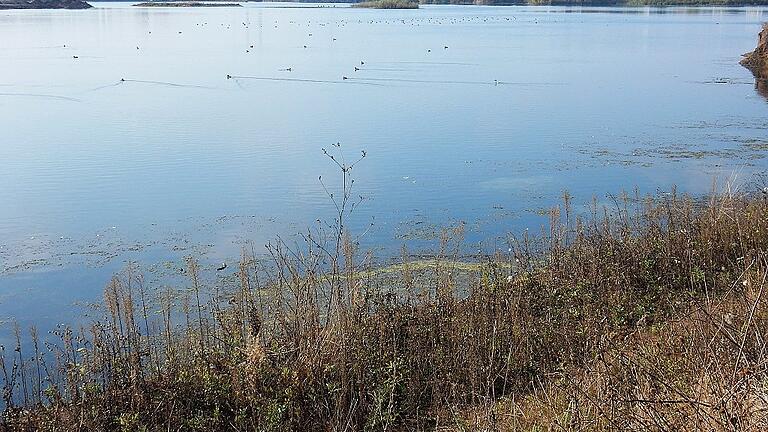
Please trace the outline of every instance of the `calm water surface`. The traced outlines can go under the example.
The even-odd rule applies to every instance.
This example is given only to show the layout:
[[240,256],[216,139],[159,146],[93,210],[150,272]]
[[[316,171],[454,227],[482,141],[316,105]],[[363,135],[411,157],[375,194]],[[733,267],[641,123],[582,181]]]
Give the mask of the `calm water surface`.
[[749,72],[738,65],[739,55],[753,49],[760,24],[768,18],[768,9],[569,9],[565,8],[436,6],[404,11],[361,10],[342,7],[288,7],[278,4],[246,4],[241,8],[135,8],[126,3],[95,3],[96,9],[84,11],[0,11],[0,318],[43,325],[70,320],[80,313],[72,304],[97,299],[106,280],[128,260],[137,260],[147,268],[173,268],[186,255],[200,256],[209,266],[235,258],[248,239],[258,248],[279,233],[287,236],[332,215],[332,206],[317,179],[321,175],[332,184],[333,167],[320,151],[338,142],[349,160],[366,150],[369,156],[356,168],[357,193],[368,197],[351,222],[361,230],[375,217],[375,226],[363,242],[384,257],[405,242],[415,249],[431,244],[436,227],[466,221],[470,247],[491,250],[504,245],[504,234],[541,224],[539,210],[555,203],[564,189],[571,191],[577,203],[635,186],[647,193],[673,186],[695,193],[707,192],[715,178],[745,183],[768,166],[768,105]]

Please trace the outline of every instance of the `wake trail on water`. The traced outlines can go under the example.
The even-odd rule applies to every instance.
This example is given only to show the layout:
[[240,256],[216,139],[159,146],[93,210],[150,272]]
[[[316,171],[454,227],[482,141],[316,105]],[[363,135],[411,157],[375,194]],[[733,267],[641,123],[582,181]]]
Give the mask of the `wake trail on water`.
[[[348,84],[343,80],[325,80],[311,79],[289,78],[264,77],[246,76],[241,76],[229,75],[228,78],[236,81],[241,79],[246,80],[274,81],[293,82],[317,83],[330,84]],[[360,82],[354,83],[354,82],[350,84],[364,85],[379,86],[383,86],[380,84]],[[348,80],[352,78],[347,78]]]
[[475,63],[453,62],[445,62],[423,61],[392,61],[390,62],[369,62],[371,63],[365,62],[368,64],[413,64],[436,65],[446,65],[469,66],[480,66],[480,64]]
[[74,98],[65,96],[45,94],[23,93],[0,93],[0,96],[15,97],[23,97],[42,98],[49,99],[62,100],[74,102],[81,102],[81,100]]
[[101,86],[88,90],[91,91],[96,91],[112,87],[115,87],[120,85],[124,83],[124,81],[118,81],[115,83]]
[[188,88],[211,89],[215,89],[214,87],[198,85],[186,84],[182,84],[170,82],[155,81],[149,80],[122,79],[121,79],[120,83],[125,82],[138,83],[159,85],[171,87]]
[[371,68],[366,67],[362,68],[359,68],[359,71],[385,71],[404,72],[408,72],[412,70],[408,69],[388,68]]
[[348,80],[361,81],[373,81],[396,82],[421,83],[428,84],[456,84],[469,85],[498,86],[503,85],[526,86],[541,86],[564,85],[564,83],[548,83],[526,82],[489,81],[470,81],[448,80],[425,80],[396,78],[361,78],[349,77]]

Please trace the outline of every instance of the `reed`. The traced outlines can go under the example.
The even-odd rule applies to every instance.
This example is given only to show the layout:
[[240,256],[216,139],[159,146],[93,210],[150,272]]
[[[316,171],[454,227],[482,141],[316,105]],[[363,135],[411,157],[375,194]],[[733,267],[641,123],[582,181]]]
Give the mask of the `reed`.
[[14,352],[0,351],[5,407],[1,430],[230,430],[234,431],[315,430],[761,430],[768,427],[768,312],[766,286],[768,271],[768,200],[763,193],[719,192],[698,199],[674,192],[656,197],[624,192],[603,207],[594,201],[585,212],[574,213],[569,194],[549,212],[550,222],[538,235],[510,236],[510,250],[478,258],[471,266],[461,261],[462,226],[445,230],[430,265],[416,265],[405,248],[395,271],[379,271],[345,226],[353,201],[351,167],[330,152],[343,180],[338,193],[327,192],[337,205],[338,219],[307,231],[299,245],[278,239],[269,245],[267,263],[246,249],[230,283],[208,278],[194,258],[187,260],[188,286],[176,290],[147,287],[135,264],[114,277],[104,291],[104,318],[80,329],[57,328],[58,342],[40,347],[36,329],[32,329],[33,351],[22,350],[24,334],[19,328]]

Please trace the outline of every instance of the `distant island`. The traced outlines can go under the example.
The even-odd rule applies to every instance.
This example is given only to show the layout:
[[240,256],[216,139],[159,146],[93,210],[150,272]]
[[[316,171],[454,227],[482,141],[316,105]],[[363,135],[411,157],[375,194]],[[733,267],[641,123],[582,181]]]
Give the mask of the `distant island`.
[[204,2],[173,1],[171,2],[146,2],[133,5],[135,7],[241,7],[241,4],[238,3]]
[[17,9],[87,9],[93,7],[88,3],[81,0],[0,0],[0,10]]
[[410,0],[373,0],[371,1],[364,1],[359,3],[355,3],[352,7],[364,8],[385,9],[418,9],[419,5],[418,1]]

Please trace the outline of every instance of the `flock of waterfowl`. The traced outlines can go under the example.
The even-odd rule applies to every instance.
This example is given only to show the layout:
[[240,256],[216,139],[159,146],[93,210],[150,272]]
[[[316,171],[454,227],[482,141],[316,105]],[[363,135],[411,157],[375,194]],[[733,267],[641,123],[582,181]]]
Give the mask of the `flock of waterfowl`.
[[[259,40],[274,37],[268,33],[274,28],[294,33],[290,37],[301,44],[293,46],[309,53],[314,52],[313,48],[335,46],[338,41],[349,41],[350,36],[332,28],[340,29],[350,25],[396,25],[409,27],[451,25],[490,25],[512,21],[522,25],[537,24],[542,16],[535,14],[525,15],[519,19],[515,16],[425,16],[423,9],[412,16],[382,19],[368,19],[306,20],[264,19],[261,12],[255,20],[251,12],[245,14],[246,19],[233,23],[200,21],[191,23],[185,28],[154,28],[146,33],[147,37],[135,43],[135,53],[144,52],[144,48],[152,48],[154,38],[175,35],[181,38],[194,37],[204,27],[212,27],[227,31],[256,29],[259,33]],[[479,67],[480,64],[450,61],[438,53],[453,51],[448,43],[436,44],[432,41],[425,42],[422,51],[424,58],[412,57],[419,50],[411,51],[407,59],[385,59],[373,50],[367,55],[379,57],[369,64],[364,60],[351,64],[341,65],[336,79],[303,76],[292,78],[277,75],[255,76],[226,74],[227,80],[233,80],[241,87],[239,80],[249,80],[335,84],[343,83],[370,86],[388,86],[407,83],[442,85],[451,84],[497,86],[505,84],[524,85],[558,85],[553,83],[506,82],[498,79],[478,80],[447,80],[431,79],[423,75],[392,75],[393,72],[415,72],[413,66],[423,70],[427,66],[442,68],[450,66]],[[214,88],[200,85],[186,84],[150,79],[130,79],[124,76],[118,82],[89,89],[93,91],[128,83],[137,83],[196,88]],[[303,61],[292,56],[303,64],[285,66],[274,69],[279,73],[307,72],[309,61]],[[74,52],[70,57],[78,62],[92,57],[76,51],[71,43],[57,46]],[[246,42],[243,48],[245,54],[256,52],[256,42]],[[356,9],[351,14],[364,16],[367,12]],[[470,46],[458,46],[459,50],[467,51]],[[78,99],[61,97],[62,100],[80,101]],[[238,11],[249,11],[247,7]],[[13,94],[19,96],[27,94]]]
[[[304,26],[310,30],[306,32],[305,42],[300,45],[302,50],[311,50],[313,46],[312,42],[318,43],[318,37],[314,34],[321,29],[331,27],[342,28],[350,24],[365,25],[395,25],[412,26],[465,25],[500,22],[517,21],[517,16],[470,16],[456,17],[424,16],[420,12],[420,16],[416,16],[385,19],[345,19],[334,21],[320,21],[272,20],[267,24],[262,22],[256,23],[251,22],[250,18],[237,24],[227,23],[216,23],[220,29],[225,30],[241,29],[246,30],[253,28],[260,29],[291,27],[298,29]],[[415,79],[372,77],[367,76],[363,78],[343,73],[338,81],[333,81],[318,79],[292,79],[263,76],[259,77],[239,76],[231,73],[226,75],[226,79],[254,79],[284,81],[328,82],[375,81],[451,84],[472,84],[497,85],[506,83],[496,79],[489,81],[436,81],[424,79]],[[362,60],[357,64],[351,65],[351,72],[357,72],[381,70],[386,69],[366,68],[366,61]],[[334,44],[341,36],[332,32],[327,32],[327,41]],[[293,72],[299,69],[292,65],[277,69],[278,72]],[[243,49],[246,54],[254,52],[255,43],[248,43]],[[212,26],[208,21],[203,21],[193,24],[199,28]],[[123,77],[119,83],[129,82],[156,82],[148,80],[129,80]],[[425,46],[423,52],[427,55],[434,55],[432,47]],[[189,34],[190,29],[177,29],[172,31],[179,35],[184,35],[186,30]],[[440,44],[440,51],[449,51],[449,44]],[[529,23],[537,23],[539,19],[533,18],[525,21]],[[140,44],[136,44],[135,50],[141,50]],[[80,55],[73,55],[73,59],[79,59]],[[152,31],[148,31],[147,35],[153,35]],[[448,61],[444,64],[453,64]]]

